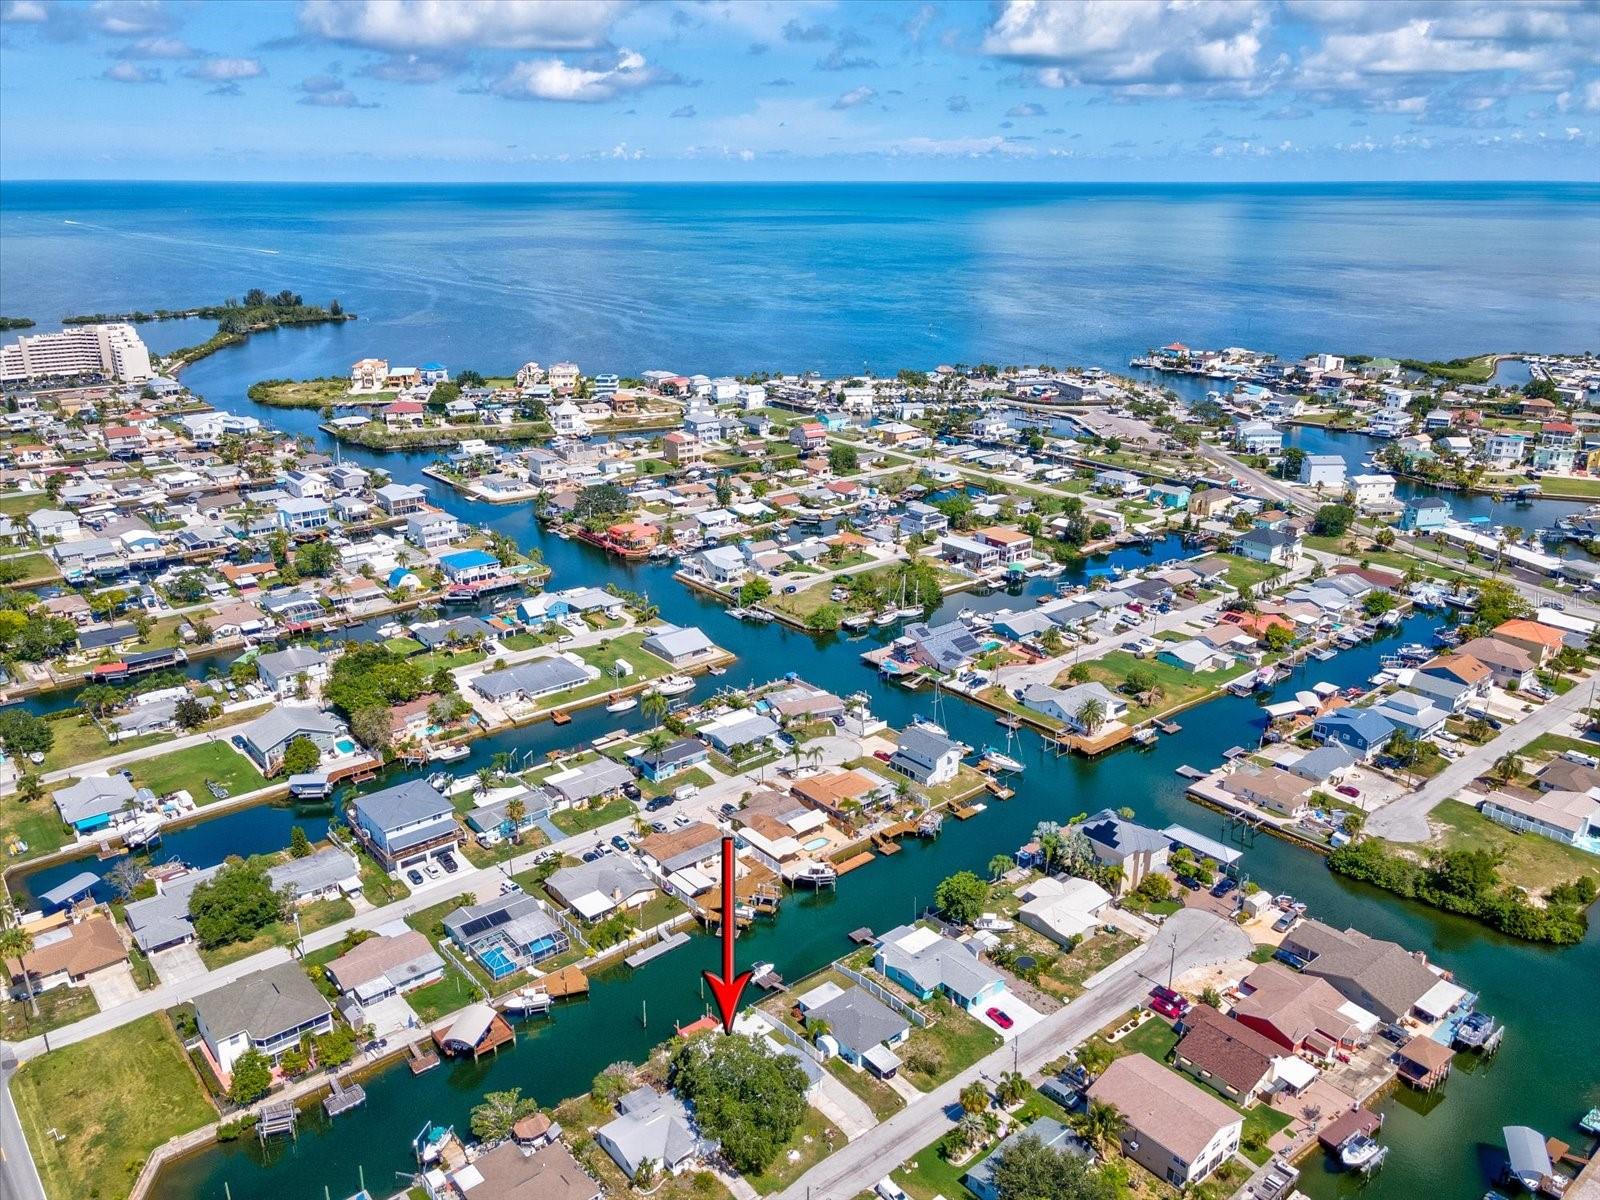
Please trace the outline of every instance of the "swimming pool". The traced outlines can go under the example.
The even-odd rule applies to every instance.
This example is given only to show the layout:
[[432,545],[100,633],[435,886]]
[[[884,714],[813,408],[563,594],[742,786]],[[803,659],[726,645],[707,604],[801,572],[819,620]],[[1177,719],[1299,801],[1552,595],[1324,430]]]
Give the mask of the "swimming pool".
[[356,745],[353,740],[346,738],[341,738],[336,741],[335,746],[336,750],[342,755],[350,755],[356,752]]
[[803,844],[803,849],[809,852],[813,852],[825,848],[829,843],[829,839],[823,835],[810,840]]
[[480,959],[493,978],[498,979],[512,973],[516,970],[516,966],[502,945],[493,945],[481,953]]

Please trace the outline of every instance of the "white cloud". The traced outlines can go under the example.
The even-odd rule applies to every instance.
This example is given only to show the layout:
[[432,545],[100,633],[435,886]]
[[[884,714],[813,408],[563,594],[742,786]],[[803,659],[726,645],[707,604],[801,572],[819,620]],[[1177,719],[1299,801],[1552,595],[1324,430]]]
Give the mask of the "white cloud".
[[265,72],[259,59],[243,57],[213,56],[205,59],[184,73],[191,77],[214,82],[231,82],[259,77]]
[[855,107],[872,100],[876,97],[877,93],[871,86],[862,85],[844,93],[834,101],[832,107],[836,110],[845,110]]
[[973,158],[994,156],[1015,157],[1035,157],[1036,151],[1031,147],[997,135],[985,137],[957,138],[936,138],[921,136],[901,139],[887,143],[882,150],[892,156],[935,157],[960,157]]
[[135,37],[165,30],[170,24],[169,16],[160,0],[96,0],[86,11],[90,22],[102,32],[110,35]]
[[593,49],[604,45],[614,20],[626,9],[623,0],[304,0],[299,13],[300,28],[307,33],[330,40],[390,51],[436,50],[470,47],[519,50],[558,50]]
[[138,39],[118,49],[118,56],[126,58],[170,59],[183,59],[195,56],[198,52],[180,38],[157,36]]
[[378,107],[377,103],[363,102],[346,87],[340,78],[330,75],[318,75],[305,78],[297,89],[302,93],[299,104],[316,107],[357,109],[369,109]]
[[118,61],[104,71],[102,77],[111,81],[128,84],[149,84],[164,82],[161,69],[141,66],[129,61]]
[[982,48],[991,55],[1038,66],[1045,86],[1062,87],[1085,84],[1145,90],[1234,85],[1253,79],[1263,68],[1262,51],[1268,11],[1256,0],[1233,3],[1194,3],[1187,0],[1087,0],[1063,5],[1042,0],[1006,0],[986,35]]
[[12,22],[22,24],[38,24],[46,22],[49,16],[48,10],[40,0],[12,0],[0,9],[0,22]]
[[491,87],[495,93],[509,98],[572,102],[596,102],[608,100],[623,92],[634,91],[656,84],[672,82],[675,78],[649,66],[643,55],[624,48],[618,52],[615,65],[606,68],[574,66],[559,58],[520,62]]

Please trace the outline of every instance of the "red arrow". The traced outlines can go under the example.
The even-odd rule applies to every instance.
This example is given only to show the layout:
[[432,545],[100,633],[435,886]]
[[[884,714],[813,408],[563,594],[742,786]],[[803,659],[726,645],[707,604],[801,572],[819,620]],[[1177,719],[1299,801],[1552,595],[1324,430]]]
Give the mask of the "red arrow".
[[732,836],[724,836],[721,843],[722,859],[722,903],[721,916],[722,972],[720,977],[709,970],[703,971],[703,977],[711,986],[720,1012],[725,1033],[731,1034],[740,995],[751,976],[749,970],[735,975],[734,944],[736,935],[735,896],[735,863],[734,842]]

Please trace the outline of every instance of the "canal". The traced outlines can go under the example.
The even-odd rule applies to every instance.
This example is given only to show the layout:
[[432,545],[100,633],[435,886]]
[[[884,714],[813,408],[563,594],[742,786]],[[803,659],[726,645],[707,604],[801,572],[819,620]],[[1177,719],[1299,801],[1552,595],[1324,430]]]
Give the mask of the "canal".
[[[1246,854],[1245,869],[1262,887],[1297,894],[1319,918],[1422,949],[1482,994],[1482,1005],[1508,1024],[1503,1049],[1491,1065],[1464,1060],[1444,1090],[1424,1100],[1405,1092],[1386,1101],[1385,1140],[1395,1148],[1381,1175],[1360,1189],[1375,1200],[1481,1196],[1498,1158],[1502,1124],[1524,1123],[1565,1138],[1579,1113],[1600,1101],[1592,1002],[1600,976],[1600,929],[1576,947],[1553,950],[1499,937],[1482,926],[1334,877],[1313,854],[1263,837]],[[545,1105],[581,1092],[609,1062],[640,1059],[678,1023],[703,1014],[698,972],[716,959],[711,941],[698,935],[690,945],[634,972],[623,966],[597,978],[589,1000],[560,1008],[549,1022],[522,1025],[516,1049],[479,1064],[453,1063],[415,1079],[402,1067],[368,1081],[368,1105],[330,1127],[308,1120],[298,1140],[262,1148],[249,1139],[210,1148],[163,1171],[154,1194],[173,1200],[308,1200],[355,1186],[359,1167],[375,1191],[411,1169],[409,1139],[429,1119],[465,1127],[468,1111],[485,1090],[517,1086]],[[992,803],[983,814],[843,878],[835,893],[790,895],[777,919],[756,929],[740,950],[743,961],[766,959],[794,979],[848,950],[844,934],[865,922],[879,929],[913,916],[945,875],[960,869],[983,870],[990,856],[1026,841],[1037,822],[1110,806],[1131,806],[1140,820],[1158,827],[1174,820],[1217,836],[1221,819],[1185,799],[1177,765],[1213,766],[1227,747],[1252,741],[1264,723],[1256,700],[1229,696],[1181,714],[1182,730],[1149,750],[1120,750],[1096,762],[1047,754],[1038,738],[1024,734],[1027,768],[1013,801]],[[788,670],[840,694],[868,690],[875,712],[897,727],[928,711],[930,697],[881,684],[856,656],[869,641],[809,636],[775,625],[752,627],[670,580],[670,568],[620,563],[576,542],[543,537],[527,506],[504,508],[466,500],[429,482],[436,501],[465,521],[488,524],[543,552],[555,587],[610,583],[647,594],[669,621],[697,625],[739,657],[719,686],[759,682]],[[244,398],[252,379],[342,371],[349,349],[316,337],[296,345],[280,333],[206,358],[186,373],[186,382],[217,407],[246,412],[327,445],[312,411],[263,409]],[[585,740],[620,723],[599,709],[576,715],[570,726],[536,725],[478,743],[463,772],[502,747],[536,753]],[[1365,679],[1392,642],[1426,639],[1432,618],[1411,617],[1386,640],[1301,669],[1287,689],[1326,679],[1341,685]],[[997,729],[988,713],[947,697],[941,714],[953,735],[977,746],[993,740]],[[414,483],[432,456],[348,451],[343,455]],[[1303,1187],[1316,1200],[1357,1190],[1355,1180],[1330,1173],[1313,1157]],[[952,598],[945,608],[1032,603],[1003,595]]]

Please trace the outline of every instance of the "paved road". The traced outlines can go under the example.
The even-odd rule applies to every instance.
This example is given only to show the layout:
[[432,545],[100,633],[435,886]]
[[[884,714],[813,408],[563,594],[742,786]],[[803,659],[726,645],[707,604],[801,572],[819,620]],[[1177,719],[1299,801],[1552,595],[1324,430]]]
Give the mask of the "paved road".
[[0,1195],[9,1200],[45,1200],[45,1193],[22,1129],[9,1089],[10,1077],[17,1064],[5,1047],[0,1044]]
[[1581,683],[1564,695],[1559,696],[1482,746],[1475,748],[1453,762],[1422,787],[1401,797],[1370,816],[1365,825],[1366,832],[1394,841],[1423,842],[1430,838],[1427,814],[1442,801],[1456,795],[1468,784],[1489,769],[1497,759],[1520,748],[1540,735],[1551,732],[1583,710],[1589,698],[1591,688]]
[[783,1192],[777,1200],[805,1200],[809,1197],[853,1197],[954,1126],[960,1114],[957,1098],[962,1087],[982,1077],[991,1081],[1014,1066],[1031,1076],[1135,1005],[1155,982],[1165,984],[1175,961],[1176,972],[1247,956],[1252,946],[1249,937],[1225,919],[1197,909],[1184,909],[1170,918],[1156,939],[1086,994],[1031,1027],[1015,1039],[824,1160]]

